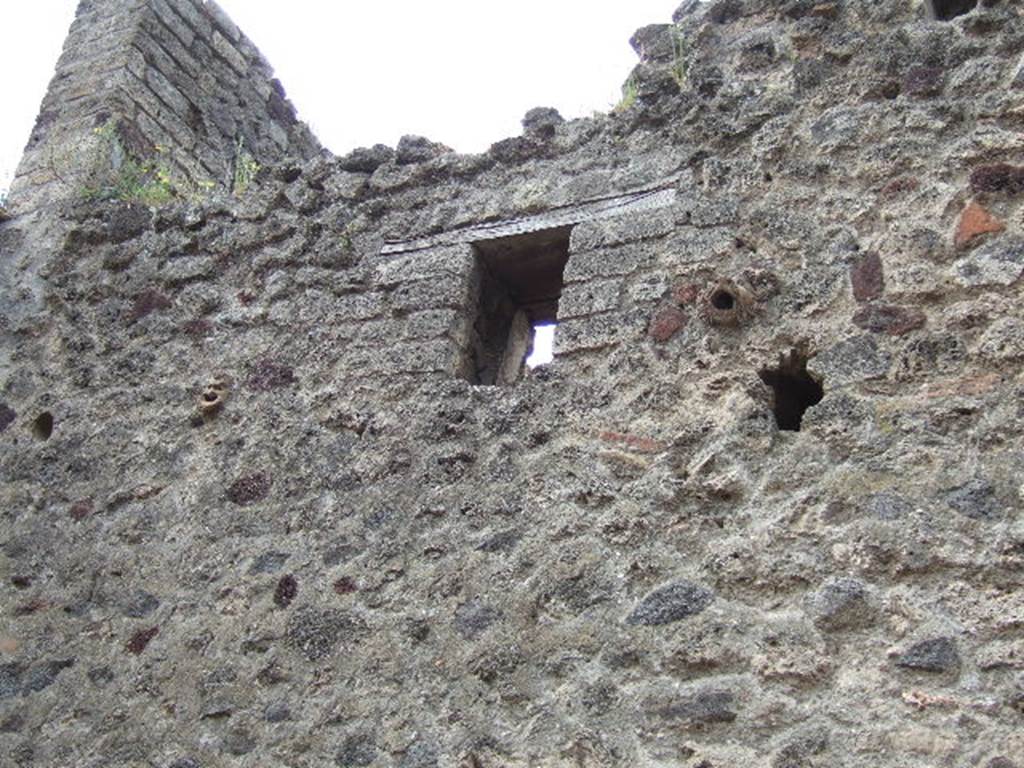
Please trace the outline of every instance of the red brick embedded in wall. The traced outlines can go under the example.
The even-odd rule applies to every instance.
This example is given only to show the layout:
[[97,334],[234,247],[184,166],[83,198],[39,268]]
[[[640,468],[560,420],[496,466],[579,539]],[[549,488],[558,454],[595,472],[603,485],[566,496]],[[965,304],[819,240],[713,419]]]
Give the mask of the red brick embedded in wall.
[[1006,228],[1004,224],[976,201],[971,201],[964,209],[959,220],[954,240],[957,248],[964,248],[977,238],[983,235],[1002,231]]

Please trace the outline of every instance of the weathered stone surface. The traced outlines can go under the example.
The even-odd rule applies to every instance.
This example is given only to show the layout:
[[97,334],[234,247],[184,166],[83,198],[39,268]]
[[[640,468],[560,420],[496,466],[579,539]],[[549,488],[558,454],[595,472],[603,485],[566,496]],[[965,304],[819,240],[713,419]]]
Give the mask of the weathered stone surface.
[[423,137],[418,136],[406,135],[399,140],[395,155],[395,160],[398,165],[405,165],[426,162],[447,153],[451,152],[451,149],[439,143],[433,142]]
[[[931,20],[919,1],[694,0],[635,37],[643,55],[625,104],[608,114],[566,121],[544,107],[527,113],[522,134],[466,156],[415,138],[334,158],[308,134],[254,45],[212,5],[191,0],[89,0],[73,29],[0,226],[0,752],[16,765],[548,766],[835,766],[998,765],[1024,752],[1016,719],[1024,709],[1020,626],[1024,541],[1020,524],[1024,312],[1016,291],[1024,268],[1019,73],[1024,19],[1013,2],[987,2],[948,23]],[[492,357],[518,371],[530,324],[556,320],[554,360],[492,386],[480,383]],[[115,170],[128,155],[144,165],[167,161],[178,186],[141,201]],[[53,181],[48,159],[66,155],[96,195]]]
[[857,336],[839,343],[816,356],[812,362],[813,369],[820,374],[827,384],[831,386],[884,376],[889,369],[891,356],[879,349],[877,342],[870,336]]
[[556,109],[547,107],[537,107],[528,111],[522,120],[523,129],[526,133],[548,138],[554,136],[557,128],[565,122],[563,118]]
[[978,287],[998,285],[1008,286],[1016,283],[1024,272],[1024,240],[1016,238],[1007,240],[996,240],[982,247],[956,262],[954,266],[955,275],[958,282],[969,287]]
[[371,148],[358,148],[338,160],[339,167],[343,170],[358,173],[371,173],[379,167],[392,160],[395,155],[394,150],[381,143]]

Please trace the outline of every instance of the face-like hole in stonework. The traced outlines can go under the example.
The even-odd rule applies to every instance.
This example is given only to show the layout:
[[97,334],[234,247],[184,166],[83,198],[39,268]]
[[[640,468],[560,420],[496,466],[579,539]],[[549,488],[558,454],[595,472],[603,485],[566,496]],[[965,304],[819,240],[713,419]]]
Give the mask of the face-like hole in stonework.
[[531,351],[525,362],[528,367],[532,368],[552,362],[553,358],[553,352],[554,336],[556,328],[555,324],[548,323],[535,325],[533,329],[533,341]]
[[935,18],[939,20],[949,20],[968,13],[976,8],[977,4],[977,0],[931,0],[932,9]]
[[34,421],[32,427],[32,431],[35,438],[42,441],[46,441],[51,437],[54,427],[54,420],[53,415],[49,412],[42,412]]
[[203,394],[203,398],[205,402],[211,403],[215,402],[219,399],[219,395],[216,392],[208,391]]
[[729,292],[725,290],[716,290],[711,297],[711,303],[714,308],[718,310],[727,311],[732,310],[735,306],[735,297]]
[[791,350],[788,355],[781,355],[778,366],[765,368],[758,372],[761,380],[773,390],[772,408],[778,428],[787,431],[800,431],[803,417],[807,409],[817,404],[822,400],[824,393],[821,383],[807,372],[807,356],[798,350]]

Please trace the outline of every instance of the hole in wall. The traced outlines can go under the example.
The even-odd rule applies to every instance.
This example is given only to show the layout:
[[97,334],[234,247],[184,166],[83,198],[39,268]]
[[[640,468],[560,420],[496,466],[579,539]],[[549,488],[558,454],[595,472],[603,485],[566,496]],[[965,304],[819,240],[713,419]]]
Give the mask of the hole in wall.
[[930,0],[932,14],[935,19],[946,21],[968,13],[977,7],[978,0]]
[[712,295],[710,300],[713,307],[718,310],[727,311],[732,310],[735,306],[735,297],[728,291],[719,289],[715,291]]
[[51,437],[54,427],[54,418],[51,412],[46,411],[37,416],[32,425],[32,431],[35,438],[42,441],[46,441]]
[[759,371],[759,377],[773,392],[772,409],[778,428],[785,431],[800,431],[803,417],[807,409],[817,404],[822,400],[824,393],[821,383],[807,371],[808,356],[800,350],[794,350],[780,356],[779,363],[776,367],[765,367]]
[[505,385],[513,383],[521,377],[525,366],[533,367],[550,361],[551,357],[541,354],[552,347],[547,338],[553,339],[565,266],[568,261],[570,226],[475,243],[479,284],[475,321],[463,367],[466,376],[472,383],[484,385]]

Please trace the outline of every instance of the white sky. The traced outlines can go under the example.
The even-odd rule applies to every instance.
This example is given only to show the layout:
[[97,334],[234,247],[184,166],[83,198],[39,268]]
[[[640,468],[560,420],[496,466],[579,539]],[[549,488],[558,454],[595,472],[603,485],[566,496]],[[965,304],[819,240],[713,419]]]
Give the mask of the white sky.
[[[650,23],[667,23],[680,0],[605,0],[518,0],[512,3],[489,0],[271,0],[220,0],[221,5],[270,60],[300,114],[328,149],[340,155],[357,146],[385,143],[394,146],[401,134],[421,134],[465,152],[481,151],[495,141],[521,133],[520,121],[528,108],[553,105],[567,118],[606,110],[619,99],[619,89],[637,60],[627,41],[635,29]],[[5,1],[0,29],[0,70],[4,78],[3,116],[0,120],[0,191],[6,188],[19,160],[74,13],[76,0]]]

